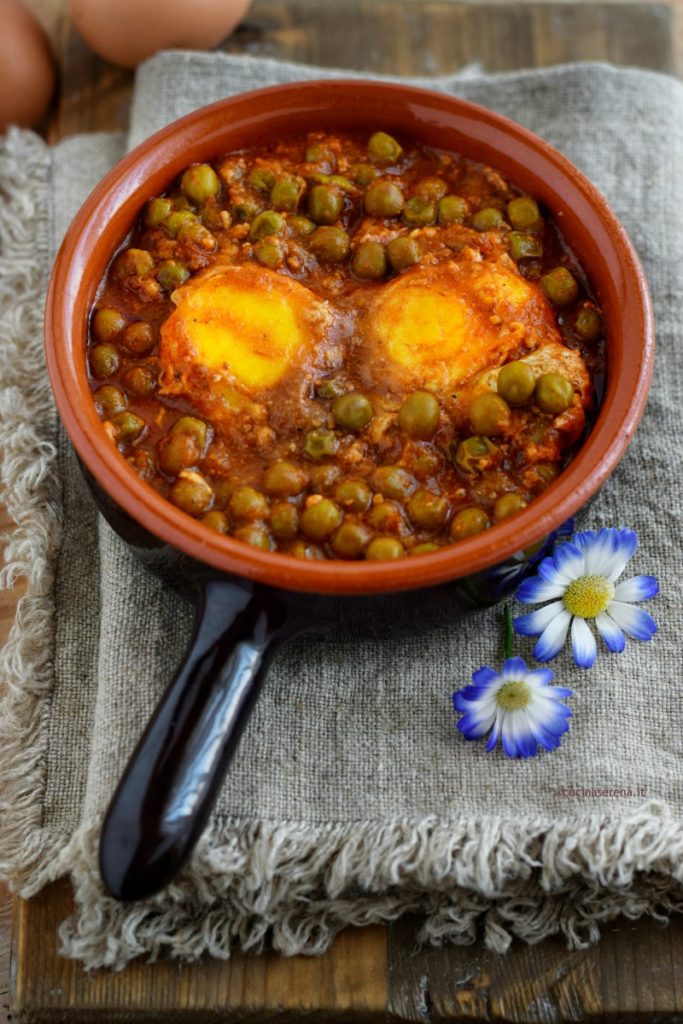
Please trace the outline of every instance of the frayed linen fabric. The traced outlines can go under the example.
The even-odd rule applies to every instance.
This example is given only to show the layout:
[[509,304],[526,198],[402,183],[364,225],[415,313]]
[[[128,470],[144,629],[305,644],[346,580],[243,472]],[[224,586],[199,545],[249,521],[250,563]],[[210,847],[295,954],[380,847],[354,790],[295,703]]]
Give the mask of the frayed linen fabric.
[[[105,896],[97,869],[98,829],[122,769],[189,640],[191,610],[142,568],[97,514],[52,405],[42,354],[42,311],[51,262],[71,217],[94,184],[126,150],[165,124],[205,103],[258,86],[329,75],[329,71],[246,57],[176,52],[158,55],[138,71],[129,135],[76,136],[50,149],[32,133],[12,131],[0,143],[0,445],[2,497],[17,525],[5,547],[3,586],[25,575],[28,586],[1,661],[0,750],[0,874],[26,897],[60,876],[72,879],[77,908],[60,929],[61,949],[87,966],[121,968],[134,957],[229,957],[231,948],[321,954],[341,928],[418,914],[425,943],[470,943],[481,935],[494,951],[560,933],[573,948],[596,942],[602,927],[618,915],[666,917],[683,908],[683,789],[680,685],[683,648],[680,424],[683,257],[683,85],[665,75],[588,64],[496,76],[473,72],[420,82],[499,110],[540,134],[574,161],[604,193],[630,233],[647,271],[656,311],[658,356],[649,406],[632,446],[585,516],[584,527],[625,526],[639,532],[633,572],[658,575],[661,593],[648,607],[661,627],[651,644],[630,643],[621,655],[602,651],[591,672],[578,670],[566,651],[552,664],[557,684],[573,689],[571,727],[558,750],[519,762],[464,740],[455,727],[451,697],[481,664],[500,665],[500,608],[418,638],[298,640],[278,655],[209,824],[189,865],[173,885],[146,902],[123,906]],[[516,652],[530,661],[532,641],[520,637]]]

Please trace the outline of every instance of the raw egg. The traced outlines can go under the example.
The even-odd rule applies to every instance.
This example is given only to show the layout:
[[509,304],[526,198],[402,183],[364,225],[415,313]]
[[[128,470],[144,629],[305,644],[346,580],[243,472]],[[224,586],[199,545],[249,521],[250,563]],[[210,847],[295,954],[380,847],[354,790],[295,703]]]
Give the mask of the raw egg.
[[4,131],[12,123],[26,128],[35,126],[47,112],[55,85],[55,67],[47,38],[36,18],[19,0],[0,0],[0,103],[0,131]]
[[250,4],[249,0],[167,0],[162,4],[155,0],[69,0],[69,11],[74,24],[90,47],[99,55],[117,65],[132,68],[161,49],[211,49],[230,34],[243,18]]

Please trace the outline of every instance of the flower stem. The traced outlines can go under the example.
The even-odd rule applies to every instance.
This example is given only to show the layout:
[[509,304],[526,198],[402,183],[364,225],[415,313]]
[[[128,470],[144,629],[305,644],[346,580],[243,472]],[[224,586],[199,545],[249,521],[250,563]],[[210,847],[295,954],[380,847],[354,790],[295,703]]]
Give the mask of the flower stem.
[[513,633],[512,618],[509,605],[506,604],[503,609],[504,623],[503,654],[505,661],[513,656]]

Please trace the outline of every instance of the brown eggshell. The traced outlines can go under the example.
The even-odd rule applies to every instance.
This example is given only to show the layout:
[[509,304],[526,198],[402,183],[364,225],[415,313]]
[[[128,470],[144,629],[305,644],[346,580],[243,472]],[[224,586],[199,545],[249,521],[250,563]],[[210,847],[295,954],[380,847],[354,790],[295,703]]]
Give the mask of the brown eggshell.
[[0,124],[0,131],[5,131],[10,124],[33,128],[46,113],[54,90],[56,76],[54,62],[48,41],[40,25],[32,13],[18,0],[0,0]]
[[249,0],[167,0],[161,5],[158,0],[69,0],[69,12],[76,27],[90,47],[100,56],[115,64],[132,68],[161,49],[211,49],[230,34],[243,18],[250,4]]

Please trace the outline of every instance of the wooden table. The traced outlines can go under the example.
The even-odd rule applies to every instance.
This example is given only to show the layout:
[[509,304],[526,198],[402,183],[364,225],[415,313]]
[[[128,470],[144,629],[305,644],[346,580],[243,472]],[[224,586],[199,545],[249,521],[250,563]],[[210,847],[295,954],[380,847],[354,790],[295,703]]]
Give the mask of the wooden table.
[[[86,975],[77,964],[57,957],[56,928],[72,907],[69,885],[59,882],[31,901],[12,901],[0,887],[0,1020],[8,1019],[10,944],[12,949],[14,1015],[27,1022],[136,1022],[301,1021],[404,1022],[497,1021],[553,1024],[563,1021],[683,1021],[683,953],[683,917],[664,930],[645,920],[635,924],[624,921],[607,928],[600,944],[586,951],[568,952],[558,939],[531,948],[517,943],[505,958],[478,946],[418,951],[415,946],[416,923],[408,918],[388,928],[375,927],[344,932],[327,955],[319,959],[236,955],[228,962],[187,966],[134,963],[124,973]],[[683,62],[683,0],[652,3],[604,2],[495,3],[446,0],[256,0],[248,19],[223,48],[320,64],[407,74],[447,72],[475,59],[492,71],[581,59],[603,59],[681,73]],[[133,75],[99,61],[78,39],[65,19],[65,0],[31,0],[51,30],[62,72],[62,89],[45,131],[51,142],[75,132],[125,127]],[[9,627],[17,594],[0,594],[0,642]]]

